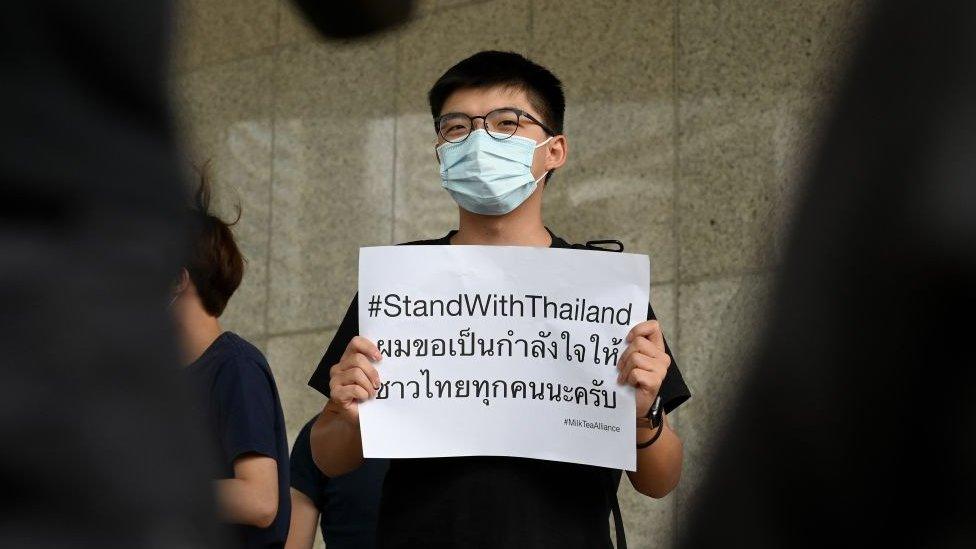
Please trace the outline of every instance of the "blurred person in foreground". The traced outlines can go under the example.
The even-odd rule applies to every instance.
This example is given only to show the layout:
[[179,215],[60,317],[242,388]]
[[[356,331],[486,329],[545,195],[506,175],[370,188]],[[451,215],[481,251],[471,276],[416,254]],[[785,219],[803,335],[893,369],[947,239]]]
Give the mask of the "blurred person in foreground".
[[[173,270],[182,263],[186,240],[182,204],[183,182],[165,88],[172,3],[168,0],[15,0],[4,2],[0,25],[0,277],[0,342],[4,355],[0,377],[0,491],[3,495],[0,547],[64,548],[154,548],[213,547],[213,513],[202,434],[186,412],[187,401],[175,374],[178,362],[171,325],[165,307]],[[357,37],[406,20],[413,0],[361,0],[342,2],[298,0],[325,36]]]
[[757,365],[727,426],[679,546],[693,548],[729,545],[756,547],[887,546],[894,547],[976,547],[976,398],[976,370],[972,366],[973,313],[976,301],[976,3],[966,1],[919,2],[897,1],[876,3],[829,119],[803,191]]

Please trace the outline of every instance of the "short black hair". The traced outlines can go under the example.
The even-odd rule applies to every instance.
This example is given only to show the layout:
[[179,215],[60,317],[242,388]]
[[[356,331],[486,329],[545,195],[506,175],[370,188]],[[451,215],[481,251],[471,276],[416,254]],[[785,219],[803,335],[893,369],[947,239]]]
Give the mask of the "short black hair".
[[552,72],[517,53],[497,51],[482,51],[463,60],[451,67],[435,82],[428,95],[432,116],[436,118],[442,114],[441,110],[448,97],[457,90],[467,88],[512,87],[524,91],[546,125],[558,134],[563,133],[563,127],[565,108],[565,99],[561,81]]
[[231,229],[241,218],[241,209],[238,204],[236,220],[227,223],[211,212],[211,200],[212,188],[208,173],[209,162],[198,168],[199,182],[189,207],[191,226],[191,246],[186,268],[200,298],[204,308],[210,316],[218,317],[222,314],[229,300],[241,283],[245,264],[245,260],[239,249]]

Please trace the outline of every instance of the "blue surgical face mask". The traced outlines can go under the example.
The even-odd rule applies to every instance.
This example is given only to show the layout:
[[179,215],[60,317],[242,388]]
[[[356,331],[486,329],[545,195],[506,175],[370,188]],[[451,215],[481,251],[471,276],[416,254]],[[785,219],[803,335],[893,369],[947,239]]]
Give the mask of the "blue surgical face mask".
[[537,184],[548,172],[537,178],[532,177],[531,168],[535,150],[547,143],[552,137],[538,144],[532,139],[521,136],[514,136],[501,140],[493,138],[483,128],[471,132],[467,139],[459,143],[444,143],[436,149],[439,157],[442,185],[462,208],[474,213],[488,215],[504,215],[518,207],[535,191]]

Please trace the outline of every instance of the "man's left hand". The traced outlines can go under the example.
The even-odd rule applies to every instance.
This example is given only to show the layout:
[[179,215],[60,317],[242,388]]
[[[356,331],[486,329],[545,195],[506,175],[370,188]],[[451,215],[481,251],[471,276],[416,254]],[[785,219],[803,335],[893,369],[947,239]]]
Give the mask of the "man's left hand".
[[633,386],[636,390],[636,417],[646,416],[652,403],[658,394],[671,362],[670,356],[666,353],[663,335],[659,323],[655,320],[648,320],[633,327],[628,334],[626,340],[628,344],[617,365],[619,371],[618,382]]

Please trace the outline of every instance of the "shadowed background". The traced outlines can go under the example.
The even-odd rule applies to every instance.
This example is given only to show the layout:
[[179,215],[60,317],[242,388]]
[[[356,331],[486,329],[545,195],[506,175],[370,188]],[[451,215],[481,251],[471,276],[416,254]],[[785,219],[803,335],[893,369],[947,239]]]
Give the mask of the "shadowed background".
[[767,286],[776,269],[784,220],[790,215],[792,191],[815,132],[819,110],[834,91],[863,10],[862,0],[815,0],[785,3],[768,0],[647,0],[594,2],[585,0],[420,1],[414,21],[396,31],[360,42],[324,42],[301,21],[290,2],[275,0],[182,0],[172,86],[191,158],[211,159],[219,199],[227,208],[239,201],[245,209],[236,233],[248,262],[243,284],[223,317],[225,326],[255,343],[267,356],[277,381],[292,442],[303,423],[322,408],[323,398],[306,384],[355,291],[358,247],[441,236],[456,225],[456,205],[440,187],[425,91],[444,70],[470,54],[485,49],[515,50],[548,67],[563,80],[567,96],[566,134],[571,148],[567,165],[555,174],[545,196],[545,216],[551,230],[571,241],[616,237],[632,252],[650,254],[652,269],[651,299],[694,397],[671,418],[685,442],[685,473],[676,492],[660,501],[642,497],[623,481],[620,496],[631,548],[669,547],[693,497],[730,398],[747,366]]

